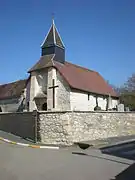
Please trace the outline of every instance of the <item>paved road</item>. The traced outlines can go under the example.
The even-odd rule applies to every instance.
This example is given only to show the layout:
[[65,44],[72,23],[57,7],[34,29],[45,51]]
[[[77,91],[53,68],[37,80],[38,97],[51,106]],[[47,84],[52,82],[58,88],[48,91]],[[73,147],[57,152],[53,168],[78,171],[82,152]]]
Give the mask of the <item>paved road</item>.
[[84,151],[89,155],[78,155],[81,153],[80,149],[75,148],[75,147],[58,150],[40,149],[35,149],[24,147],[8,144],[0,141],[0,179],[3,180],[61,180],[101,180],[109,180],[114,179],[115,176],[122,172],[130,166],[133,162],[133,161],[116,157],[111,156],[109,155],[101,154],[99,150],[95,150],[93,149]]
[[27,140],[22,138],[22,137],[17,136],[10,133],[5,132],[1,130],[0,131],[0,137],[11,140],[12,141],[23,143],[24,143],[28,144],[26,143],[30,144],[28,143],[34,143],[32,142]]

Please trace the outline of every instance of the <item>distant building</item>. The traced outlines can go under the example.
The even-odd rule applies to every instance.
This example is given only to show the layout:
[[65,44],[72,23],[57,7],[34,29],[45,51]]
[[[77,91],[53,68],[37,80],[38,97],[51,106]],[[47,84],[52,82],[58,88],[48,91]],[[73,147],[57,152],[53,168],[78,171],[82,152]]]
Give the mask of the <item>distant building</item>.
[[23,110],[25,106],[26,92],[26,88],[27,80],[19,80],[21,81],[17,81],[12,83],[1,85],[0,86],[0,112],[10,112],[23,111]]

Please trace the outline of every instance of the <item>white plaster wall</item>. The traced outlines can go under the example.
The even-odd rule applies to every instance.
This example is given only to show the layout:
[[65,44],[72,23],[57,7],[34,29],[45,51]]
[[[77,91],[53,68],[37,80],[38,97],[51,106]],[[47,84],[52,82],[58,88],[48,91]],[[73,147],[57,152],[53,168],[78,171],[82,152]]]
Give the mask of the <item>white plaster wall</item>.
[[71,110],[82,110],[83,111],[88,110],[88,94],[85,94],[77,92],[70,92],[70,96]]
[[19,106],[19,98],[12,98],[14,99],[10,99],[0,100],[0,106],[2,110],[2,112],[16,112]]
[[0,106],[2,110],[2,112],[17,112],[18,108],[22,111],[24,110],[25,106],[25,101],[26,95],[25,90],[24,88],[24,93],[19,97],[18,98],[14,98],[2,100],[0,100]]
[[102,97],[98,97],[98,106],[101,107],[102,110],[106,110],[107,104],[107,98]]
[[94,107],[96,106],[96,97],[92,95],[89,95],[88,106],[88,111],[94,111]]
[[[70,92],[70,96],[71,110],[87,111],[94,111],[94,107],[96,106],[96,96],[91,94],[90,96],[89,94],[89,101],[88,99],[88,95],[87,93],[75,92]],[[107,102],[107,98],[105,98],[101,96],[100,96],[98,97],[97,98],[98,102],[98,106],[101,107],[102,110],[106,110]],[[118,104],[118,100],[116,100],[112,98],[112,108],[113,108]]]
[[117,104],[118,106],[119,100],[115,99],[114,99],[112,99],[112,107],[115,108],[116,108]]
[[36,78],[36,72],[32,72],[31,74],[30,83],[30,99],[29,106],[29,110],[32,111],[36,109],[37,109],[34,99],[36,93],[38,88],[38,86]]
[[41,71],[36,73],[36,77],[38,85],[41,91],[42,90],[43,92],[47,92],[47,86],[48,78],[48,74],[47,69],[45,69]]
[[37,72],[33,72],[31,73],[30,86],[30,111],[32,111],[36,109],[37,109],[36,102],[35,104],[34,97],[41,91],[46,91],[47,93],[47,84],[48,80],[47,76],[48,78],[48,73],[46,69],[43,70],[38,72],[37,70]]

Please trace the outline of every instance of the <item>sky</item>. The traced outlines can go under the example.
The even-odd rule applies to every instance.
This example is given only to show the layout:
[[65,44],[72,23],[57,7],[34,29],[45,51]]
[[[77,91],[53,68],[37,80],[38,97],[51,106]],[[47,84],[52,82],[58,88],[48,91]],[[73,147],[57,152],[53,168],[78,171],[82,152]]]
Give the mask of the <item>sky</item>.
[[21,79],[27,78],[29,74],[27,72],[39,59],[41,55],[41,45],[52,23],[52,13],[54,13],[54,18],[56,26],[66,47],[66,60],[73,63],[80,65],[99,72],[109,83],[118,86],[122,85],[135,71],[135,0],[58,0],[13,0],[0,0],[0,84],[12,82]]

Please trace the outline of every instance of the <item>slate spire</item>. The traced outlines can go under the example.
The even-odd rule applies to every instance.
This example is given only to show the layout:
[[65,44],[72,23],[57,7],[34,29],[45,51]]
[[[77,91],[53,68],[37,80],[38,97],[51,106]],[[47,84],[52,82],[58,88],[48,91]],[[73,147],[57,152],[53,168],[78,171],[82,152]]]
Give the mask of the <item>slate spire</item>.
[[60,46],[58,47],[64,48],[64,45],[60,36],[55,25],[54,20],[53,18],[52,20],[52,24],[50,29],[46,37],[41,46],[43,48],[50,46],[55,46],[53,45],[58,46]]
[[54,58],[54,60],[60,62],[60,63],[64,63],[65,61],[65,48],[61,38],[58,32],[54,22],[54,18],[52,21],[52,24],[50,29],[46,37],[41,46],[42,50],[42,56],[51,55],[51,54],[55,55]]

